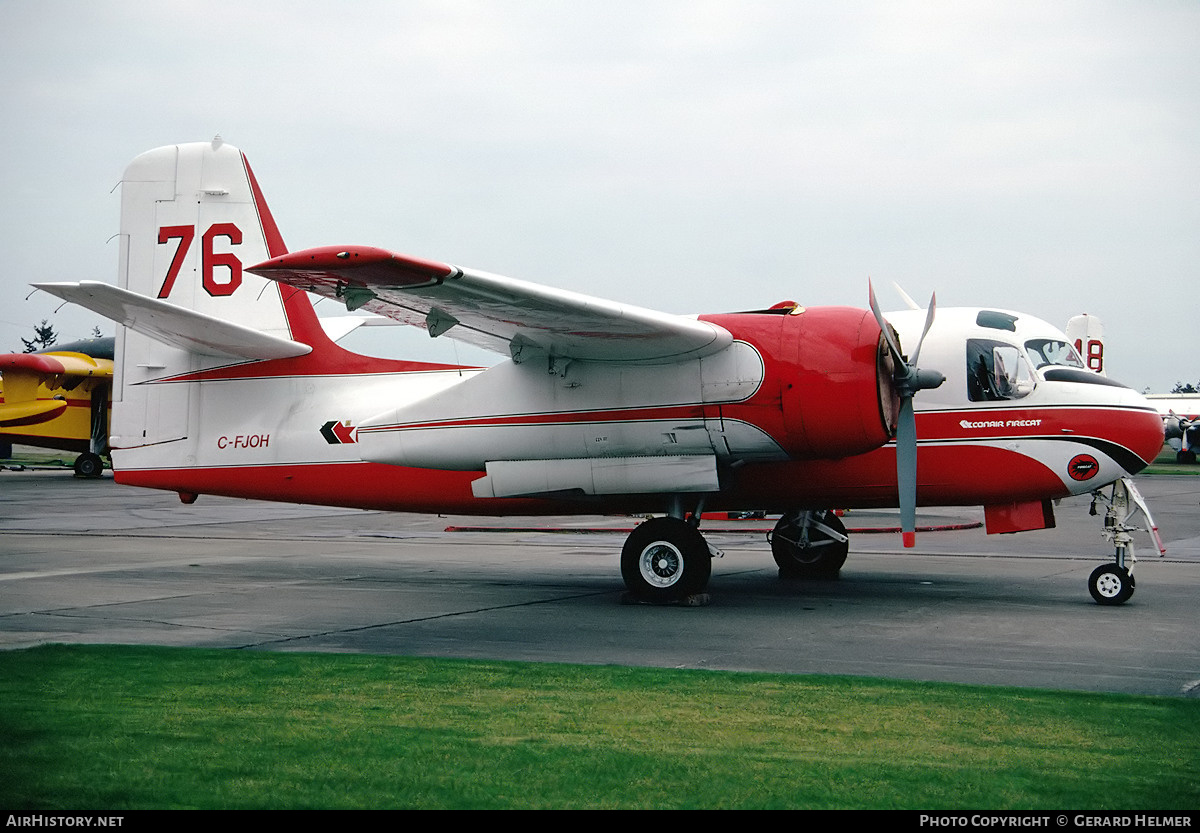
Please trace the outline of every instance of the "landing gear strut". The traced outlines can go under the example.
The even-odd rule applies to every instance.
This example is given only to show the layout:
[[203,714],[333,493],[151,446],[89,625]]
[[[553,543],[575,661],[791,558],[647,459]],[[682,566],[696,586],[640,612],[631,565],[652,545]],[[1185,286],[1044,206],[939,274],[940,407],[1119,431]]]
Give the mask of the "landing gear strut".
[[781,579],[831,580],[836,578],[848,555],[848,538],[844,525],[834,512],[829,510],[801,511],[793,510],[782,517],[768,537]]
[[1097,603],[1103,605],[1119,605],[1125,603],[1133,594],[1136,587],[1132,569],[1136,561],[1131,533],[1144,528],[1127,523],[1133,514],[1141,511],[1148,526],[1143,530],[1150,532],[1163,555],[1165,550],[1147,506],[1133,483],[1126,478],[1113,482],[1110,494],[1106,495],[1100,490],[1094,491],[1091,513],[1095,515],[1098,501],[1107,503],[1102,534],[1115,547],[1115,562],[1097,567],[1088,578],[1089,593]]

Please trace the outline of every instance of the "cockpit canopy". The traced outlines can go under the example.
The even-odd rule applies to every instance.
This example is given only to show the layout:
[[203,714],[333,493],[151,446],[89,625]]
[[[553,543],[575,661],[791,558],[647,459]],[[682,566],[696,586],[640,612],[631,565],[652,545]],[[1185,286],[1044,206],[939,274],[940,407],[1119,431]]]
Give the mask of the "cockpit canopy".
[[1073,345],[1066,341],[1054,338],[1038,338],[1025,341],[1025,350],[1029,357],[1033,361],[1035,370],[1039,370],[1048,365],[1082,369],[1087,369]]
[[1010,400],[1022,398],[1031,392],[1040,380],[1096,384],[1121,385],[1089,371],[1073,345],[1063,339],[1042,337],[1026,340],[1023,347],[1003,340],[978,338],[968,339],[966,350],[968,399],[973,402]]
[[[937,309],[935,320],[921,349],[919,363],[922,367],[937,370],[946,377],[946,383],[936,389],[924,391],[915,400],[920,408],[933,409],[962,407],[964,393],[972,404],[994,402],[1000,404],[1024,398],[1038,390],[1051,397],[1065,396],[1072,401],[1080,398],[1061,384],[1126,387],[1091,370],[1072,341],[1057,328],[1036,317],[1004,310],[950,307]],[[888,320],[899,332],[902,345],[912,347],[920,341],[922,329],[927,316],[924,310],[909,309],[888,314]],[[1084,394],[1076,390],[1085,399],[1103,398],[1099,391]]]

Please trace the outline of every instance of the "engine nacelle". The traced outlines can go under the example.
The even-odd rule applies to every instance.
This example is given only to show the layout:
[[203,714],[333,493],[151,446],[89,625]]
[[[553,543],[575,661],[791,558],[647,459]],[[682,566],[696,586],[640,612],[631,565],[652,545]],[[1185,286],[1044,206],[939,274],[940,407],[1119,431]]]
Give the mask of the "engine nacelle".
[[[576,488],[595,494],[613,488],[612,461],[624,461],[622,477],[636,467],[629,461],[704,458],[701,479],[661,467],[667,480],[691,483],[684,490],[715,491],[717,464],[850,456],[876,449],[890,440],[898,407],[890,357],[872,313],[858,308],[820,308],[713,316],[707,319],[729,330],[735,341],[725,349],[702,358],[657,365],[622,363],[574,362],[551,374],[546,365],[503,363],[437,392],[365,420],[356,431],[360,452],[365,460],[422,468],[489,471],[495,493],[536,483],[550,490]],[[659,491],[652,478],[640,477],[625,488],[635,491]],[[545,461],[548,465],[528,466],[528,461]],[[591,461],[608,461],[599,469]]]
[[744,403],[722,407],[723,416],[752,422],[771,434],[791,458],[836,458],[868,452],[887,443],[894,433],[900,401],[895,389],[893,363],[879,327],[870,310],[841,307],[795,308],[785,313],[756,313],[704,317],[730,330],[734,337],[753,345],[763,357],[765,368],[764,381],[756,396]]

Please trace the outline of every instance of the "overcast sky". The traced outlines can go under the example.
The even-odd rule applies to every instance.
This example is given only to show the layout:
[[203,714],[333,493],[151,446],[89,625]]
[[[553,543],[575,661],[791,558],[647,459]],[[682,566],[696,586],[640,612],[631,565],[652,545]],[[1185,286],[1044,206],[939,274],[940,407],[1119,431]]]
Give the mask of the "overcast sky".
[[[790,298],[805,304],[866,304],[869,275],[887,308],[900,306],[892,281],[923,302],[936,289],[940,306],[996,306],[1024,311],[1061,326],[1077,311],[1097,315],[1107,326],[1110,376],[1157,392],[1200,377],[1196,319],[1200,227],[1200,3],[1189,0],[1037,2],[533,2],[87,2],[0,0],[3,133],[0,304],[0,350],[18,350],[41,318],[51,319],[63,341],[114,326],[39,293],[26,300],[32,280],[115,280],[120,176],[129,159],[158,145],[222,137],[247,153],[289,247],[364,243],[683,314],[750,309]],[[421,334],[419,358],[454,361],[447,345]]]

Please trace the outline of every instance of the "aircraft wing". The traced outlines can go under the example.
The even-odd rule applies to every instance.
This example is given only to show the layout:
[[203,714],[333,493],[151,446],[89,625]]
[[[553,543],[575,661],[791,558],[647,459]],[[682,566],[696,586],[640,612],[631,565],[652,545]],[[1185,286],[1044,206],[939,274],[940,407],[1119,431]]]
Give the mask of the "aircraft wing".
[[0,374],[3,378],[3,386],[0,390],[3,401],[0,405],[0,427],[7,427],[36,424],[50,420],[62,413],[68,405],[64,399],[38,399],[38,386],[65,373],[64,365],[55,357],[29,353],[0,355]]
[[27,373],[39,376],[50,377],[63,374],[65,370],[64,364],[56,357],[38,353],[13,353],[0,355],[0,376],[14,371]]
[[461,341],[509,355],[517,362],[537,355],[595,361],[653,363],[707,355],[730,345],[733,337],[721,327],[684,316],[674,315],[369,247],[322,247],[291,253],[248,268],[250,272],[345,303],[348,310],[362,309],[428,330],[431,336],[446,334]]
[[33,284],[37,288],[91,310],[161,342],[204,355],[226,358],[259,359],[287,358],[306,354],[312,351],[308,345],[275,336],[101,282],[82,281],[77,283],[51,283]]
[[[48,349],[39,354],[19,354],[27,356],[37,355],[41,357],[53,360],[59,368],[53,375],[84,378],[93,377],[113,377],[113,361],[106,358],[96,358],[77,351],[59,351],[52,349]],[[0,356],[0,370],[4,369],[6,356]]]
[[52,353],[21,353],[0,355],[0,376],[4,385],[0,390],[0,427],[27,426],[48,421],[60,415],[68,405],[64,398],[39,398],[39,386],[44,385],[50,389],[72,390],[86,379],[94,377],[108,378],[113,376],[113,364],[111,360],[94,358],[81,353],[64,351]]

